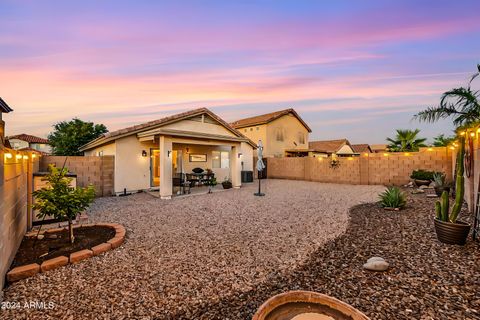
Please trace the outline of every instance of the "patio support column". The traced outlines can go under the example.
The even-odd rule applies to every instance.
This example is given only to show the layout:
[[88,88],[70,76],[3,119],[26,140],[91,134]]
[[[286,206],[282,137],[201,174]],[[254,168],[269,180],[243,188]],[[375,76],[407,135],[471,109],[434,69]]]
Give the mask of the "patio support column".
[[241,184],[241,160],[239,156],[239,154],[241,151],[240,145],[233,145],[231,149],[230,156],[230,173],[232,184],[234,188],[240,188]]
[[160,136],[159,141],[159,146],[160,170],[160,199],[171,199],[173,186],[172,188],[172,141],[170,137]]

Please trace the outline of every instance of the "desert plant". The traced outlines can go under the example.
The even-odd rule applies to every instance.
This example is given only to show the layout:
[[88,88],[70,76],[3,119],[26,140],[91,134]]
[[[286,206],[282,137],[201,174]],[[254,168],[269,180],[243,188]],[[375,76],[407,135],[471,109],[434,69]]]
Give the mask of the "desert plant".
[[447,136],[447,137],[443,134],[439,134],[438,136],[434,137],[433,147],[446,147],[456,140],[456,136],[455,135],[451,136]]
[[446,177],[446,176],[444,173],[440,172],[435,172],[433,175],[433,180],[435,184],[435,186],[439,187],[443,187],[447,186]]
[[446,222],[450,222],[455,223],[462,206],[463,202],[464,194],[464,162],[465,140],[464,136],[459,137],[459,149],[457,154],[456,169],[456,178],[455,187],[456,193],[455,202],[450,213],[449,200],[449,195],[447,191],[443,191],[441,198],[441,201],[437,201],[435,205],[437,219]]
[[436,172],[419,169],[420,170],[414,170],[411,175],[410,177],[411,179],[422,180],[430,180],[430,181],[434,180],[434,176]]
[[71,243],[74,243],[74,238],[72,222],[78,214],[88,208],[95,196],[95,190],[91,185],[86,188],[74,187],[70,185],[72,179],[66,176],[68,171],[66,168],[58,169],[53,165],[49,165],[49,174],[41,180],[47,182],[47,186],[32,193],[35,198],[34,204],[32,208],[39,211],[37,215],[41,220],[46,216],[52,216],[56,219],[67,219],[69,228],[69,238]]
[[419,129],[411,130],[407,130],[397,129],[395,138],[387,138],[386,140],[391,143],[388,145],[388,149],[393,152],[397,152],[418,151],[420,147],[424,147],[427,146],[423,143],[426,141],[426,138],[419,138],[418,135],[421,131]]
[[382,207],[387,208],[395,208],[400,209],[406,206],[406,197],[404,193],[400,190],[400,188],[392,186],[393,187],[389,187],[383,192],[379,195],[380,199],[380,203]]

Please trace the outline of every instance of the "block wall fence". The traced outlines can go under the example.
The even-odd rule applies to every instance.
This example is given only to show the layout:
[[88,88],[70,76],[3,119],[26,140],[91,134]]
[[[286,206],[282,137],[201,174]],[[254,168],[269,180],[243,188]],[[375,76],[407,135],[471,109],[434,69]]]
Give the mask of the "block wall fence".
[[85,187],[91,184],[95,187],[96,195],[98,197],[114,195],[114,165],[115,161],[114,156],[104,156],[100,157],[96,156],[43,156],[40,160],[40,171],[48,172],[48,167],[51,163],[60,168],[64,166],[72,173],[77,174],[77,186],[81,187]]
[[444,172],[448,179],[452,180],[452,150],[445,147],[421,148],[419,152],[401,153],[374,153],[362,154],[356,157],[339,157],[340,165],[334,169],[330,167],[330,158],[311,157],[295,158],[268,158],[268,167],[267,174],[268,178],[273,178],[299,180],[346,184],[402,185],[409,182],[412,171],[421,169]]
[[[28,152],[21,152],[2,147],[0,142],[0,288],[1,290],[4,284],[5,276],[27,229],[31,226],[31,212],[33,181],[33,172],[38,171],[39,161],[37,157],[32,157],[32,153]],[[2,291],[0,290],[0,302],[3,300]]]

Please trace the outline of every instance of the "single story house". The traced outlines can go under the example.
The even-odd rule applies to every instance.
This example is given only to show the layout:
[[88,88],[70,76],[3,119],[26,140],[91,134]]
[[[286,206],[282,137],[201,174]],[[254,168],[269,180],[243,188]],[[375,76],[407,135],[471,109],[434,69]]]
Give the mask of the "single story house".
[[194,168],[211,169],[219,183],[226,179],[230,180],[235,188],[239,188],[241,184],[241,171],[253,171],[253,152],[257,145],[208,109],[201,108],[104,134],[80,148],[85,155],[96,156],[115,155],[114,184],[114,190],[116,194],[152,189],[159,189],[161,199],[170,199],[173,192],[173,185],[172,178],[174,173],[191,173]]
[[351,145],[347,139],[338,139],[335,140],[311,141],[309,144],[310,156],[317,157],[327,157],[332,155],[341,156],[339,157],[354,156],[359,154],[354,151]]
[[357,153],[361,154],[362,153],[373,153],[373,152],[369,144],[352,144],[351,146],[354,152]]
[[39,137],[27,134],[20,134],[16,135],[7,137],[8,142],[12,149],[24,151],[31,151],[36,152],[42,154],[50,154],[52,150],[51,146],[48,140],[44,138]]
[[293,108],[287,109],[235,121],[231,123],[231,126],[237,129],[244,135],[256,143],[261,140],[263,144],[263,157],[270,157],[301,156],[308,156],[308,152],[309,134],[313,131]]

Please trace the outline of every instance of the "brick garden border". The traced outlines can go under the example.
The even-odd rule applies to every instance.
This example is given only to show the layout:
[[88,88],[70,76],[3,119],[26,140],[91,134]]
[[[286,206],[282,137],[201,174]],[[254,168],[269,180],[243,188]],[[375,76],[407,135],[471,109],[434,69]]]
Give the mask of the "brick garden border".
[[[90,249],[85,249],[71,253],[69,257],[63,256],[56,257],[48,260],[43,261],[41,265],[35,263],[19,266],[14,268],[7,273],[7,282],[10,283],[33,276],[38,273],[42,272],[42,273],[70,264],[74,264],[86,259],[99,255],[105,252],[119,247],[125,241],[126,229],[122,225],[115,223],[97,223],[93,224],[85,224],[74,226],[74,228],[91,227],[95,226],[108,227],[115,230],[115,236],[106,242],[93,247]],[[46,230],[40,234],[60,232],[68,228],[57,228]],[[25,235],[28,236],[36,236],[36,232]]]

